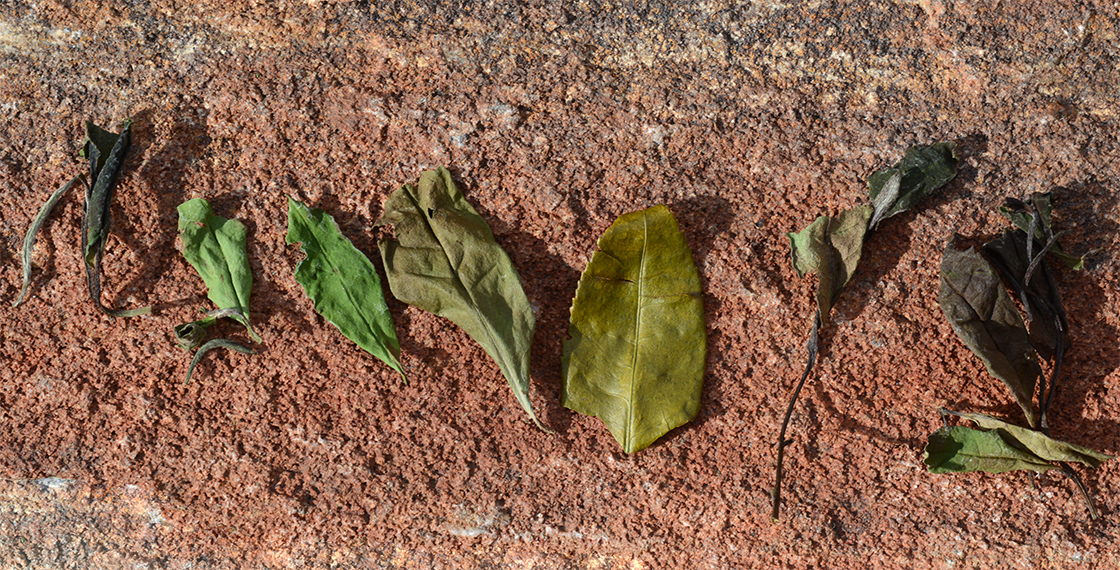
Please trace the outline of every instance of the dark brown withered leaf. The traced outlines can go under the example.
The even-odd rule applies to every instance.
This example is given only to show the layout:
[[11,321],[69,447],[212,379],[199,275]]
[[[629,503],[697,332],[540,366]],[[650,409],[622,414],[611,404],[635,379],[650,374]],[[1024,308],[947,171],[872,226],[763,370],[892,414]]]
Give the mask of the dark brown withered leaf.
[[[1038,249],[1044,248],[1053,235],[1051,227],[1053,192],[1033,193],[1028,203],[1015,198],[1008,198],[1004,206],[999,207],[999,212],[1023,232],[1031,232],[1032,220],[1034,227],[1034,236]],[[1095,251],[1090,251],[1079,257],[1065,253],[1059,242],[1055,241],[1050,248],[1049,252],[1073,270],[1080,270],[1084,269],[1086,257]],[[1037,212],[1038,218],[1033,215]]]
[[950,324],[968,348],[982,360],[991,375],[1001,380],[1011,391],[1031,426],[1037,426],[1037,417],[1033,404],[1033,395],[1041,371],[1022,320],[999,278],[986,260],[972,249],[960,252],[951,243],[945,250],[941,268],[940,305]]

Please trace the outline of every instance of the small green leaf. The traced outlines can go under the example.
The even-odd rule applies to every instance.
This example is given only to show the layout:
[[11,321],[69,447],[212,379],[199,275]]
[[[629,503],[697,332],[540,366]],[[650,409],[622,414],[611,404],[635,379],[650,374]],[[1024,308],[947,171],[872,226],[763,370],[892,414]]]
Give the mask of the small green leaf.
[[864,237],[868,229],[868,222],[872,213],[872,207],[865,205],[846,210],[835,217],[821,216],[799,233],[786,233],[791,245],[793,264],[799,276],[814,272],[819,274],[819,283],[816,296],[822,327],[827,324],[830,311],[840,293],[855,271],[861,255]]
[[999,278],[986,260],[973,250],[959,251],[950,244],[944,252],[941,269],[940,304],[945,316],[966,346],[983,361],[990,374],[999,379],[1009,388],[1031,426],[1038,425],[1033,403],[1035,387],[1041,371],[1022,320]]
[[880,221],[912,208],[922,199],[942,187],[956,176],[958,160],[955,154],[955,142],[942,142],[925,147],[910,147],[901,160],[891,168],[875,172],[868,179],[870,195],[874,210],[869,227],[873,230],[877,227]]
[[955,412],[944,410],[948,413],[975,422],[980,428],[998,432],[1007,443],[1015,448],[1033,455],[1045,461],[1075,463],[1079,463],[1096,468],[1104,462],[1114,457],[1082,446],[1053,439],[1038,431],[1021,427],[984,414]]
[[101,303],[101,286],[100,273],[105,244],[111,224],[110,209],[117,181],[131,142],[130,128],[132,123],[130,119],[125,121],[120,135],[114,135],[87,121],[86,126],[87,139],[81,156],[88,158],[90,165],[91,182],[87,187],[85,210],[82,227],[82,249],[86,267],[89,294],[98,309],[109,316],[118,317],[131,317],[150,313],[150,306],[131,310],[119,310],[106,307]]
[[255,351],[236,342],[225,339],[213,339],[202,345],[190,362],[187,373],[185,383],[189,383],[193,374],[193,371],[204,355],[211,350],[217,348],[224,348],[249,355],[256,355]]
[[178,228],[184,256],[200,275],[208,288],[208,297],[221,310],[233,309],[226,314],[245,326],[254,342],[261,342],[261,338],[254,331],[249,320],[249,304],[253,279],[246,251],[246,228],[240,221],[226,219],[215,215],[209,203],[205,199],[195,198],[178,206],[179,217]]
[[417,186],[406,185],[392,193],[386,202],[383,216],[375,224],[379,226],[392,225],[396,239],[382,240],[379,245],[391,292],[401,301],[450,320],[460,327],[494,359],[523,409],[537,426],[547,431],[534,413],[529,396],[529,362],[535,319],[515,268],[505,252],[495,240],[488,224],[466,200],[446,168],[442,167],[422,173]]
[[571,309],[570,339],[564,342],[562,404],[579,413],[600,417],[626,453],[641,451],[670,430],[689,422],[699,411],[706,356],[706,334],[700,278],[685,238],[668,208],[662,205],[620,216],[598,241],[598,248],[581,277]]
[[301,243],[306,257],[296,268],[295,276],[315,305],[315,310],[340,330],[342,334],[398,372],[405,379],[403,369],[399,361],[400,348],[378,275],[371,261],[343,235],[332,217],[320,210],[312,209],[289,197],[287,244]]
[[[1047,234],[1051,234],[1051,220],[1053,192],[1033,193],[1029,205],[1018,199],[1010,198],[1006,200],[1006,205],[999,208],[999,212],[1023,232],[1029,232],[1034,210],[1039,213],[1041,224],[1036,223],[1034,239],[1038,247],[1044,247],[1048,240]],[[1073,270],[1084,270],[1085,258],[1096,251],[1090,251],[1079,257],[1068,254],[1064,252],[1059,242],[1055,241],[1049,252]]]
[[1047,471],[1058,467],[1028,451],[1020,450],[1013,446],[996,431],[978,430],[960,426],[942,428],[930,435],[928,443],[925,449],[923,461],[931,473],[941,473],[981,471],[991,473],[1001,473],[1014,470]]
[[13,303],[13,307],[18,307],[23,301],[29,289],[32,269],[31,260],[35,238],[47,218],[60,198],[76,184],[80,182],[85,183],[84,175],[79,174],[52,193],[48,199],[43,205],[34,219],[25,236],[22,250],[21,259],[23,270],[23,280],[21,289],[17,300]]

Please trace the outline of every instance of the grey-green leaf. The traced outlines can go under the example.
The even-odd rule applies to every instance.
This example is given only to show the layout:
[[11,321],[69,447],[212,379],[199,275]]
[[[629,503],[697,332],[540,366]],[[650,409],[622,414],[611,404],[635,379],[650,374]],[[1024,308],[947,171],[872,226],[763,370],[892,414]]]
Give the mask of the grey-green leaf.
[[1079,463],[1095,468],[1113,457],[1086,447],[1054,439],[1038,431],[1021,427],[984,414],[974,413],[951,412],[946,410],[950,414],[972,421],[981,428],[998,432],[1008,444],[1018,449],[1032,454],[1046,461],[1058,462]]
[[150,313],[150,307],[127,310],[112,309],[104,306],[101,300],[101,265],[106,241],[111,224],[110,210],[116,184],[131,142],[131,119],[125,121],[120,134],[114,135],[89,122],[86,123],[87,138],[82,155],[89,160],[91,179],[87,189],[82,229],[82,249],[86,267],[88,293],[98,309],[109,316],[118,317],[131,317]]
[[942,187],[956,176],[958,160],[955,154],[955,142],[942,142],[924,147],[912,147],[907,150],[903,158],[892,167],[873,173],[868,179],[870,197],[875,210],[869,225],[873,231],[880,221],[912,208],[922,199]]
[[571,309],[570,338],[563,344],[563,405],[580,413],[601,418],[626,453],[633,453],[645,448],[664,434],[694,418],[699,410],[706,355],[706,334],[700,278],[685,238],[668,208],[662,205],[620,216],[598,241],[598,248],[581,277]]
[[793,264],[800,277],[813,272],[819,273],[819,285],[817,289],[817,301],[822,327],[827,324],[830,311],[843,288],[854,273],[860,259],[864,237],[868,230],[868,223],[872,213],[872,206],[866,205],[847,210],[834,217],[821,216],[799,233],[787,233],[791,246]]
[[392,319],[385,301],[380,279],[371,261],[342,234],[333,217],[317,209],[312,209],[289,197],[288,244],[301,243],[306,257],[296,268],[295,276],[315,305],[315,310],[340,330],[342,334],[398,372],[405,379],[403,368],[399,361],[400,350]]
[[47,218],[60,198],[76,184],[80,182],[85,183],[84,175],[79,174],[56,190],[43,205],[34,219],[25,236],[22,249],[21,258],[23,273],[23,281],[17,300],[13,303],[13,307],[18,307],[24,299],[29,289],[32,269],[31,260],[35,238]]
[[1016,470],[1026,470],[1042,472],[1058,467],[1028,451],[1021,450],[1013,446],[997,431],[978,430],[960,426],[942,428],[930,435],[924,454],[923,461],[931,473],[971,472],[976,471],[999,473]]
[[[1051,230],[1051,220],[1053,192],[1035,193],[1031,196],[1031,207],[1039,212],[1041,225],[1036,224],[1034,238],[1039,247],[1043,247],[1048,241],[1046,234]],[[1023,232],[1029,232],[1033,215],[1022,201],[1015,199],[1007,199],[1008,204],[999,208],[999,212]],[[1049,252],[1073,270],[1083,270],[1085,265],[1085,258],[1095,251],[1091,251],[1081,256],[1075,256],[1065,253],[1059,242],[1054,242]]]
[[197,197],[178,206],[179,217],[178,228],[184,256],[200,275],[208,288],[208,298],[220,309],[229,311],[225,314],[245,326],[254,342],[261,342],[261,338],[254,332],[249,319],[249,306],[253,280],[246,249],[246,228],[240,221],[226,219],[215,215],[208,201]]
[[950,244],[943,254],[939,299],[942,310],[955,331],[969,349],[981,359],[991,375],[1001,380],[1010,390],[1032,426],[1037,425],[1037,419],[1033,404],[1033,395],[1041,370],[1023,322],[999,278],[988,262],[971,248],[966,251],[957,250]]
[[224,348],[249,355],[256,355],[255,351],[236,342],[225,339],[214,339],[207,342],[201,346],[192,359],[189,365],[185,381],[185,383],[189,383],[193,374],[193,371],[206,353],[216,348]]
[[530,354],[535,321],[530,304],[511,260],[496,241],[488,224],[466,200],[446,168],[441,167],[422,174],[417,186],[405,185],[391,194],[385,204],[385,212],[376,225],[392,225],[396,239],[383,239],[379,244],[390,288],[394,296],[401,301],[450,320],[460,327],[494,359],[523,409],[537,426],[547,431],[534,412],[529,398],[530,378]]

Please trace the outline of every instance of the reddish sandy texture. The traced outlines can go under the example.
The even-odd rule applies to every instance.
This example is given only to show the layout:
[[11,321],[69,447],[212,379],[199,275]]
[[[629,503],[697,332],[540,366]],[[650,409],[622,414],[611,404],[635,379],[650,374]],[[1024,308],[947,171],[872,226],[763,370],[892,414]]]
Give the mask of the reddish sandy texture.
[[[1104,516],[1092,523],[1069,481],[1047,476],[1036,490],[1021,475],[930,476],[920,463],[924,439],[939,424],[938,405],[1016,416],[1013,401],[954,336],[936,304],[940,252],[953,235],[992,237],[1006,225],[993,209],[1007,196],[1054,189],[1068,250],[1100,249],[1085,272],[1057,271],[1072,326],[1073,347],[1051,418],[1056,436],[1120,454],[1120,313],[1118,306],[1120,19],[1115,2],[789,2],[572,3],[318,2],[48,2],[7,2],[0,10],[0,421],[0,560],[13,567],[286,568],[1114,568],[1120,565],[1120,462],[1082,473]],[[302,254],[284,243],[287,194],[329,211],[362,251],[376,256],[375,221],[390,190],[438,164],[449,165],[516,264],[539,315],[533,354],[533,401],[556,436],[533,428],[484,352],[452,324],[391,300],[409,385],[315,314],[292,273]],[[711,355],[700,417],[640,454],[625,456],[598,420],[574,415],[559,405],[560,355],[571,297],[597,236],[622,212],[664,202],[678,216],[704,280]],[[822,359],[792,423],[784,517],[771,524],[768,503],[778,422],[803,361],[815,278],[796,278],[783,233],[866,200],[865,177],[899,158],[908,145],[959,140],[962,172],[939,196],[881,226],[823,337]],[[209,199],[219,214],[246,222],[255,283],[251,314],[264,341],[255,357],[226,353],[207,356],[190,385],[182,383],[189,357],[174,347],[171,328],[210,308],[202,283],[177,252],[175,206],[193,196]],[[80,200],[75,193],[63,199],[39,238],[31,299],[15,310],[22,234],[47,194],[81,169],[75,155],[84,119],[110,125],[134,116],[135,148],[119,188],[105,264],[105,301],[112,306],[154,305],[151,317],[111,321],[87,300],[79,255]]]

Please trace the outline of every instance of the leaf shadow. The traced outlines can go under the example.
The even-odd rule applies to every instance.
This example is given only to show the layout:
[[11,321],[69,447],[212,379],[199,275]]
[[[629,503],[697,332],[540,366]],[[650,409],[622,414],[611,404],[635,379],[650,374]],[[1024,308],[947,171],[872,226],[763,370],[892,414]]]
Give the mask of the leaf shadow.
[[[187,300],[165,301],[153,298],[159,278],[169,272],[171,265],[178,257],[174,255],[178,221],[178,206],[187,195],[187,173],[191,164],[205,156],[211,141],[205,125],[208,111],[201,107],[184,109],[177,108],[169,133],[164,141],[155,141],[154,111],[147,108],[134,116],[137,146],[133,156],[144,156],[151,152],[151,156],[145,160],[136,177],[141,183],[139,187],[148,191],[148,195],[135,197],[136,202],[155,212],[156,220],[149,228],[136,227],[134,221],[124,217],[113,217],[121,221],[118,236],[130,249],[142,251],[140,271],[133,279],[117,291],[138,291],[148,298],[154,314],[191,303]],[[142,239],[134,237],[139,231],[146,236]],[[119,209],[119,200],[115,206]]]

